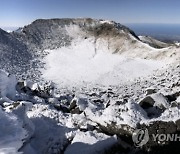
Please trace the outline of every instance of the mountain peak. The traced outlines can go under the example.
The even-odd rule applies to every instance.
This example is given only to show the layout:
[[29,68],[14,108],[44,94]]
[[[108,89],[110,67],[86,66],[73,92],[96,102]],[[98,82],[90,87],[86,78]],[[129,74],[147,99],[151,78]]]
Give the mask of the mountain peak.
[[[111,21],[101,19],[83,18],[64,18],[60,19],[54,18],[56,19],[38,19],[34,21],[30,24],[24,27],[21,32],[17,35],[15,31],[14,35],[29,44],[31,44],[36,48],[44,50],[45,49],[53,49],[58,48],[62,46],[67,45],[71,42],[72,38],[71,34],[70,33],[67,29],[71,29],[74,34],[75,28],[77,31],[77,29],[83,33],[80,34],[85,34],[85,35],[81,37],[94,37],[98,38],[103,37],[115,37],[122,38],[122,37],[126,38],[130,41],[133,37],[135,41],[136,40],[140,40],[139,39],[134,32],[122,24]],[[128,36],[132,36],[132,38],[130,37]]]

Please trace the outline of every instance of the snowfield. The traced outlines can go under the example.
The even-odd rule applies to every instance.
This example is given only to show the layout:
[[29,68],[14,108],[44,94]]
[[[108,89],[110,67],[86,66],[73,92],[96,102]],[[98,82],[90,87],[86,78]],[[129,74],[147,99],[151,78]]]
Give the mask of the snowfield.
[[78,86],[82,86],[89,83],[93,84],[97,84],[105,86],[122,84],[120,83],[124,82],[131,81],[139,77],[142,77],[150,75],[156,70],[165,67],[165,62],[162,60],[156,61],[158,60],[147,60],[139,58],[133,58],[122,55],[112,54],[112,52],[107,46],[106,42],[101,42],[96,46],[94,43],[94,38],[84,40],[80,39],[73,41],[71,46],[67,47],[63,47],[58,49],[52,50],[46,50],[49,54],[46,56],[44,61],[46,65],[46,69],[42,71],[43,76],[46,80],[50,80],[54,82],[59,85],[59,87],[65,86],[69,87]]

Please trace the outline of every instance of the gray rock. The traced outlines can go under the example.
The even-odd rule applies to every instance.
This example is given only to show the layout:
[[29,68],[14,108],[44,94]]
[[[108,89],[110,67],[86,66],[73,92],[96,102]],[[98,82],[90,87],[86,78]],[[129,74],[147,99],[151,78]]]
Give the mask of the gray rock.
[[156,94],[152,94],[148,96],[147,96],[139,102],[139,104],[142,108],[146,109],[150,107],[156,107],[163,110],[169,107],[170,105],[170,104],[167,99],[163,94],[159,93],[154,93]]
[[147,88],[146,91],[146,95],[150,95],[157,92],[155,88]]

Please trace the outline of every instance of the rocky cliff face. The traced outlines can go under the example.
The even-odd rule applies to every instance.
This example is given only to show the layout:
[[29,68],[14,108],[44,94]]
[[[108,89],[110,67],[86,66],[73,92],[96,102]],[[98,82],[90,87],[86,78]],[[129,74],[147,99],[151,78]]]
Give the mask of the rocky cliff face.
[[10,34],[6,32],[1,29],[0,30],[0,52],[1,56],[0,57],[0,68],[12,73],[23,72],[24,72],[29,68],[30,60],[32,60],[32,55],[28,49],[28,47],[23,43]]
[[139,36],[139,37],[142,42],[146,43],[155,48],[165,48],[170,46],[173,45],[173,44],[162,42],[151,37],[147,36]]
[[[135,34],[135,33],[126,27],[120,24],[113,22],[107,22],[103,20],[98,20],[88,18],[83,19],[39,19],[26,26],[18,33],[14,32],[13,35],[18,38],[22,41],[29,45],[30,45],[34,48],[41,50],[48,49],[53,49],[61,47],[65,45],[69,45],[71,41],[73,38],[72,34],[69,34],[73,31],[78,30],[74,28],[79,28],[80,31],[82,31],[81,35],[86,38],[92,36],[93,36],[97,39],[98,38],[104,37],[108,38],[116,37],[118,38],[123,37],[123,39],[127,39],[131,40],[130,35],[135,39],[139,39]],[[68,30],[71,26],[73,30],[69,33]]]

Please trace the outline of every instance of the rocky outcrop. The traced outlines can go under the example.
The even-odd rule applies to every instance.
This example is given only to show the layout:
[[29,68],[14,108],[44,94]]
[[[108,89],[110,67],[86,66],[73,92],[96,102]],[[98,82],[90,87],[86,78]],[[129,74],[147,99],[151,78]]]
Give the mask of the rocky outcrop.
[[0,69],[3,69],[10,73],[16,74],[20,74],[19,75],[29,70],[30,61],[31,61],[33,57],[31,52],[28,49],[27,45],[26,45],[17,39],[17,38],[6,32],[1,29],[0,30],[0,54],[1,52],[0,59]]
[[[115,37],[124,38],[122,37],[127,38],[131,41],[132,39],[127,35],[132,35],[135,39],[139,39],[132,30],[118,23],[112,22],[106,22],[103,20],[98,20],[89,18],[75,19],[66,18],[64,19],[39,19],[26,26],[19,32],[13,32],[13,35],[23,42],[30,45],[31,48],[34,48],[40,50],[51,49],[55,49],[64,46],[70,45],[73,38],[73,34],[70,33],[78,33],[82,35],[82,37],[86,38],[92,36],[97,38],[106,37],[112,38]],[[77,31],[82,31],[82,33],[81,33]]]
[[159,48],[157,49],[161,48],[165,48],[173,45],[173,44],[162,42],[153,38],[149,36],[139,36],[140,40],[145,43],[150,45],[151,46],[155,48]]
[[159,115],[166,109],[170,107],[170,103],[168,102],[167,98],[160,93],[161,94],[156,93],[154,94],[152,94],[147,96],[140,101],[139,104],[148,114],[149,117],[151,117]]

